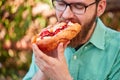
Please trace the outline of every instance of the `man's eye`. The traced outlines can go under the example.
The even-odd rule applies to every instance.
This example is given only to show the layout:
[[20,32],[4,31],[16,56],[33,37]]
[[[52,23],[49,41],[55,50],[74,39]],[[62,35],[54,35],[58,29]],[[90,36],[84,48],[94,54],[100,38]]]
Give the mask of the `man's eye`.
[[75,7],[73,8],[80,9],[84,9],[84,6],[78,4],[73,6]]

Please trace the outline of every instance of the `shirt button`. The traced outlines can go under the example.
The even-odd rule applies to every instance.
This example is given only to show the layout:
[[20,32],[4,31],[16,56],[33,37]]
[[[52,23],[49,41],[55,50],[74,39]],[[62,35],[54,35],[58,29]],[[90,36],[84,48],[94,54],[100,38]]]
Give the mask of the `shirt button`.
[[85,47],[85,51],[87,48],[88,47]]
[[74,58],[75,61],[77,58],[77,56],[75,54],[73,58]]

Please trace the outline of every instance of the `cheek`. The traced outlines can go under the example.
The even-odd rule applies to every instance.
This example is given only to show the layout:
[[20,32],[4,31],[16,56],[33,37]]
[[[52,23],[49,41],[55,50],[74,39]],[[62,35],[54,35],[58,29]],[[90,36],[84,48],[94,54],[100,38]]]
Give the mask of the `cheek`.
[[96,13],[94,12],[87,13],[87,12],[83,15],[76,15],[79,21],[79,22],[83,27],[90,23],[91,21],[94,17]]
[[59,22],[62,15],[62,12],[58,11],[56,11],[56,16],[58,20]]
[[76,16],[78,20],[82,27],[83,25],[84,27],[84,25],[86,22],[87,18],[85,16],[81,15],[76,15]]

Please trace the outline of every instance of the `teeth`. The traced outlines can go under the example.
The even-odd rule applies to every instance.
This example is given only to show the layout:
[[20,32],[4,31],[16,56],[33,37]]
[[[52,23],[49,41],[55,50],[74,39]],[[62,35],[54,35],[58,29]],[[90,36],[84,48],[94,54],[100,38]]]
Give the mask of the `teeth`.
[[68,25],[75,25],[71,22],[72,21],[68,22],[67,26]]

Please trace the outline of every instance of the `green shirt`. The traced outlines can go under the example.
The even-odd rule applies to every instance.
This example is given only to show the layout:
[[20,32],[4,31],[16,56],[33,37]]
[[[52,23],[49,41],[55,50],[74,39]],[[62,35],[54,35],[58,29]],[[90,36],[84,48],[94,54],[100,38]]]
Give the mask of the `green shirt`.
[[[74,48],[68,47],[66,48],[65,53],[66,60],[68,64],[69,70],[69,71],[71,75],[74,79],[75,80],[120,80],[120,33],[116,31],[112,30],[108,28],[103,24],[99,18],[97,20],[97,24],[93,34],[89,41],[81,47],[76,51]],[[36,64],[35,63],[35,59],[33,54],[32,61],[30,68],[28,72],[24,78],[23,80],[31,80],[31,79],[35,74],[38,70],[38,68]]]

